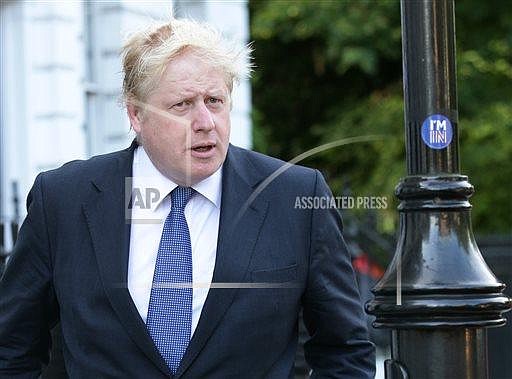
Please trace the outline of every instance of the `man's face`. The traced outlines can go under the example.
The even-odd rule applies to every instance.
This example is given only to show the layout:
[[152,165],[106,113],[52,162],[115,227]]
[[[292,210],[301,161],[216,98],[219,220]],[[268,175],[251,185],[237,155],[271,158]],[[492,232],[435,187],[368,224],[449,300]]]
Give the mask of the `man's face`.
[[132,125],[149,157],[158,170],[167,177],[180,185],[190,186],[208,177],[220,167],[226,158],[230,129],[230,92],[226,84],[226,77],[219,69],[214,69],[198,56],[189,51],[181,54],[169,63],[158,85],[151,93],[146,102],[146,108],[143,112],[139,106],[128,104],[128,112]]

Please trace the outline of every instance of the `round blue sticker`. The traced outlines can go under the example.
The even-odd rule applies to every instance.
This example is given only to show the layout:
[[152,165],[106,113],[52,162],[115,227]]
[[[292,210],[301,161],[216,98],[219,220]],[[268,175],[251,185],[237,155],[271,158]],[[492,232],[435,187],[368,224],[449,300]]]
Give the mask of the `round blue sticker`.
[[422,138],[426,145],[433,149],[442,149],[447,147],[451,143],[453,136],[453,131],[452,126],[450,121],[445,115],[435,114],[430,116],[426,118],[422,125],[421,132]]

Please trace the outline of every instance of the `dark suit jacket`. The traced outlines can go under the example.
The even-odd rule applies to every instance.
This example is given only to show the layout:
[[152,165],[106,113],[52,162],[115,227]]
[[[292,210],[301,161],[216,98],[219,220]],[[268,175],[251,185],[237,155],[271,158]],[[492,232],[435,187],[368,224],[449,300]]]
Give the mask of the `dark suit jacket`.
[[[230,146],[223,170],[222,202],[217,253],[213,282],[225,284],[210,290],[197,327],[175,378],[291,378],[297,343],[297,318],[302,305],[306,325],[312,337],[305,345],[306,358],[317,378],[374,378],[374,347],[367,339],[367,330],[349,257],[341,233],[341,220],[336,210],[295,209],[296,196],[330,196],[329,190],[319,171],[297,166],[290,167],[255,193],[257,186],[283,165],[282,161]],[[135,143],[129,149],[83,161],[70,162],[59,169],[39,174],[27,200],[28,212],[0,287],[0,378],[36,378],[48,357],[49,329],[60,320],[63,338],[63,351],[67,372],[71,378],[165,378],[170,376],[164,360],[160,357],[132,300],[126,285],[129,245],[129,224],[125,220],[125,177],[130,177]],[[255,283],[257,288],[231,288],[229,283]]]

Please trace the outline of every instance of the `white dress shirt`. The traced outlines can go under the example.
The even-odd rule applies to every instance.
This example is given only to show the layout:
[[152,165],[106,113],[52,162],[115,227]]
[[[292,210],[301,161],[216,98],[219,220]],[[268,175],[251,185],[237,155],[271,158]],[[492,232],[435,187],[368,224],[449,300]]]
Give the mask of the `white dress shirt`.
[[[139,146],[134,152],[133,167],[131,227],[128,269],[128,289],[142,319],[146,321],[153,278],[158,250],[164,223],[171,208],[171,198],[170,193],[177,185],[158,171],[149,158],[143,147]],[[192,275],[194,284],[192,306],[192,325],[191,336],[194,333],[212,280],[215,263],[220,213],[222,178],[222,166],[212,175],[192,187],[196,192],[185,206],[185,215],[189,229],[192,249]]]

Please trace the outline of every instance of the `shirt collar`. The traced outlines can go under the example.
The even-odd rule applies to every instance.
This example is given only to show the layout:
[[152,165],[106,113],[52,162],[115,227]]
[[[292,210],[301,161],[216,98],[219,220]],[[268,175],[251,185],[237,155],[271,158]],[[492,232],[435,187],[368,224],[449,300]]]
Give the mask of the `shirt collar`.
[[[152,204],[151,209],[156,210],[161,203],[171,191],[179,185],[174,182],[162,174],[154,165],[145,151],[143,147],[139,144],[134,153],[133,166],[134,184],[138,187],[156,189],[160,195],[159,199]],[[211,202],[220,209],[222,188],[222,164],[218,170],[208,177],[192,186],[193,189]]]
[[218,208],[220,208],[221,201],[222,185],[222,164],[213,174],[194,185],[192,187],[195,191],[199,193],[206,198]]

